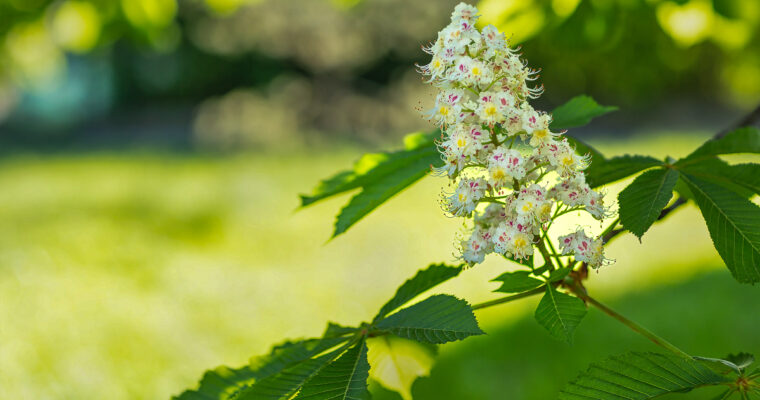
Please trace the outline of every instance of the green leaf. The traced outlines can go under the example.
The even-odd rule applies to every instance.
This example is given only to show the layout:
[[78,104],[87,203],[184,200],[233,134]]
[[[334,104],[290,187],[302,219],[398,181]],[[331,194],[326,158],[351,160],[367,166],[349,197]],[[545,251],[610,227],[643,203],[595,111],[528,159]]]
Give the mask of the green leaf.
[[755,194],[760,194],[760,164],[743,164],[731,165],[717,158],[703,160],[698,163],[685,164],[679,167],[679,170],[720,185],[730,189],[748,198]]
[[465,301],[449,295],[435,295],[423,301],[401,310],[380,321],[375,325],[378,329],[387,330],[398,336],[429,343],[437,344],[460,340],[473,335],[479,335],[484,333],[478,326],[477,321],[469,304]]
[[558,131],[581,126],[588,124],[594,118],[619,109],[613,106],[602,106],[590,97],[585,95],[581,95],[573,98],[566,103],[553,110],[552,115],[552,122],[549,128],[554,131]]
[[572,270],[572,269],[568,267],[564,267],[553,271],[550,273],[548,281],[552,283],[555,282],[562,280],[569,275]]
[[729,378],[718,374],[697,361],[675,355],[654,353],[633,352],[611,357],[599,363],[592,364],[589,369],[566,386],[559,395],[559,400],[586,400],[590,399],[605,400],[640,400],[651,399],[669,393],[686,391],[703,386],[718,385],[730,382]]
[[760,281],[760,207],[739,195],[720,186],[688,174],[683,173],[682,178],[688,185],[704,218],[716,249],[737,281],[744,283],[754,283]]
[[224,366],[220,366],[214,370],[207,371],[201,380],[197,389],[193,390],[188,390],[173,398],[176,400],[226,400],[240,388],[254,381],[255,376],[249,365],[238,369],[232,369]]
[[463,264],[456,267],[448,266],[444,264],[432,264],[425,269],[418,271],[416,275],[400,286],[394,296],[381,308],[374,321],[378,321],[417,296],[439,284],[457,276],[463,270]]
[[633,155],[624,155],[605,160],[599,163],[592,162],[585,172],[586,180],[589,185],[593,188],[617,181],[644,170],[656,166],[664,165],[661,161],[649,156]]
[[357,331],[357,328],[351,327],[345,327],[335,323],[329,322],[324,334],[323,333],[323,338],[330,338],[339,337],[354,333]]
[[552,285],[547,285],[546,292],[542,298],[535,312],[535,319],[549,332],[551,336],[559,340],[563,340],[570,344],[572,343],[573,335],[574,331],[585,315],[587,311],[585,303],[577,297],[556,291]]
[[371,378],[378,382],[386,388],[398,392],[404,400],[412,400],[411,388],[414,381],[419,377],[428,376],[432,368],[437,351],[436,346],[390,335],[383,336],[367,339],[368,349],[368,359],[372,367],[370,374]]
[[492,281],[498,281],[502,282],[502,286],[495,290],[495,292],[512,293],[519,293],[533,289],[534,289],[544,284],[544,282],[538,279],[531,277],[531,271],[517,271],[513,272],[507,272],[493,279]]
[[741,375],[746,368],[753,364],[755,360],[753,355],[744,352],[736,354],[729,354],[724,359],[701,357],[693,357],[697,360],[702,362],[715,371],[722,374],[733,372],[739,375]]
[[735,390],[733,389],[728,389],[712,399],[714,400],[725,400],[731,398],[731,395],[735,393]]
[[315,358],[311,358],[297,363],[296,364],[284,369],[280,372],[262,379],[257,379],[254,383],[243,388],[234,396],[229,399],[238,400],[278,400],[292,396],[302,385],[318,373],[333,360],[346,350],[346,345],[330,352]]
[[725,361],[726,360],[734,364],[741,370],[743,370],[752,365],[755,361],[755,357],[751,354],[745,352],[741,352],[736,354],[730,354],[725,357]]
[[249,386],[254,380],[259,381],[278,374],[288,368],[303,362],[316,355],[347,341],[349,338],[333,335],[339,329],[344,330],[349,329],[333,324],[329,324],[324,337],[319,339],[310,339],[288,342],[273,347],[270,354],[252,359],[250,365],[237,369],[222,367],[206,372],[200,383],[198,389],[185,392],[179,396],[177,400],[212,399],[227,399],[240,389]]
[[639,176],[618,195],[620,223],[628,230],[640,238],[658,218],[662,210],[670,200],[679,175],[678,171],[670,168],[663,168],[646,172]]
[[[404,165],[419,152],[424,149],[435,149],[433,138],[436,132],[426,134],[418,133],[410,134],[405,137],[405,150],[390,152],[364,154],[354,165],[353,169],[348,171],[342,171],[320,182],[310,195],[301,195],[301,206],[305,207],[319,201],[353,189],[359,188],[371,184],[388,175],[394,173],[399,167]],[[440,159],[436,160],[440,163]]]
[[369,374],[370,366],[367,360],[367,345],[365,339],[361,341],[349,349],[336,360],[321,370],[302,387],[295,399],[322,400],[358,400],[371,399],[367,387],[367,381]]
[[748,153],[760,153],[760,129],[753,127],[744,127],[733,131],[718,139],[713,139],[709,140],[688,156],[676,163],[675,165],[689,163],[707,157],[725,154]]
[[[287,342],[281,345],[275,346],[268,355],[255,358],[251,360],[251,367],[254,371],[254,376],[257,380],[261,380],[277,374],[294,365],[305,361],[348,340],[348,337],[335,336],[318,339],[310,339],[293,342]],[[328,327],[328,332],[332,332],[334,328]]]
[[401,157],[396,157],[383,164],[383,168],[389,170],[389,173],[376,176],[372,180],[364,182],[362,191],[351,199],[347,205],[342,209],[337,217],[333,237],[342,233],[384,202],[426,175],[430,170],[431,166],[438,166],[443,165],[436,146],[431,146],[403,152]]

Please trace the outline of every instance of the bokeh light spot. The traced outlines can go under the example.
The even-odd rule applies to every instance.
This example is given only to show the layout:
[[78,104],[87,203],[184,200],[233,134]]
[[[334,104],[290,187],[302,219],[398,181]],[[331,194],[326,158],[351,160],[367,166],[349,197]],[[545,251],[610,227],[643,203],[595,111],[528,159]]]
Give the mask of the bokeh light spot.
[[97,44],[101,29],[101,19],[96,9],[91,3],[79,1],[67,1],[59,6],[53,12],[51,28],[55,41],[62,47],[73,52],[82,53],[89,51]]
[[681,6],[671,1],[664,2],[658,5],[656,11],[658,21],[662,28],[667,33],[680,45],[684,47],[689,47],[704,40],[711,33],[714,16],[714,11],[712,5],[709,1],[701,0],[693,0]]

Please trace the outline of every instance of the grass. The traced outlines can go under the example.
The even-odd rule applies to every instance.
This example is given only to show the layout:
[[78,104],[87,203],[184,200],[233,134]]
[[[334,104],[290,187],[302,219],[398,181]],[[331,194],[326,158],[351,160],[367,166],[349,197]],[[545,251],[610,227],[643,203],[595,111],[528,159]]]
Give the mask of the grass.
[[[112,399],[166,399],[195,384],[205,369],[221,364],[238,366],[283,338],[319,335],[328,319],[349,325],[368,319],[408,276],[432,262],[452,261],[453,239],[462,224],[444,217],[435,203],[443,181],[429,178],[384,205],[344,235],[327,244],[334,216],[347,198],[331,200],[297,212],[297,194],[308,190],[317,180],[349,165],[360,154],[356,149],[331,152],[245,155],[226,158],[139,153],[9,157],[0,164],[0,297],[0,398],[29,399],[107,398]],[[592,277],[590,288],[601,298],[618,297],[627,292],[678,281],[720,265],[696,208],[688,207],[652,229],[640,244],[629,236],[612,245],[607,252],[619,262]],[[666,150],[675,156],[685,154],[708,135],[650,137],[623,142],[600,143],[598,147],[612,154],[627,151],[664,156]],[[440,288],[476,302],[495,298],[489,280],[505,269],[495,258]],[[478,315],[485,330],[499,329],[530,311],[529,302],[484,310]],[[582,354],[580,343],[568,352]],[[610,188],[611,197],[622,186]]]

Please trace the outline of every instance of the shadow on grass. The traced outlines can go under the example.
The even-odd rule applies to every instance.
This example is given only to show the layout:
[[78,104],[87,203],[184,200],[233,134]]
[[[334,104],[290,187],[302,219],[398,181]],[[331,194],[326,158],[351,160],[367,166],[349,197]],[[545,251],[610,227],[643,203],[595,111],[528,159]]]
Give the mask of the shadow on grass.
[[[552,340],[530,315],[513,324],[488,332],[487,336],[468,339],[440,356],[430,376],[416,381],[413,390],[414,400],[443,399],[489,400],[494,399],[542,400],[555,399],[561,388],[595,361],[632,350],[661,351],[661,349],[595,309],[591,309],[577,330],[573,346]],[[629,294],[617,301],[608,302],[616,310],[636,321],[693,355],[720,357],[741,351],[760,355],[760,287],[736,284],[725,270],[703,275],[680,285],[661,287],[636,294]],[[708,387],[684,394],[677,394],[661,397],[674,400],[709,399],[716,391]],[[398,395],[373,385],[375,400],[399,399]]]

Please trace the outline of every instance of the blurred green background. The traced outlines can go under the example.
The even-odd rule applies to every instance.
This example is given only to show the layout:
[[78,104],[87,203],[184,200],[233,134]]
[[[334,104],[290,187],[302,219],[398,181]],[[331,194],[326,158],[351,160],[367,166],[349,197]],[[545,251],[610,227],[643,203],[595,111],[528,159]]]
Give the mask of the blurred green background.
[[[443,179],[428,178],[367,217],[347,234],[326,244],[334,217],[346,198],[331,200],[296,213],[298,194],[368,151],[392,147],[405,133],[431,127],[417,112],[431,102],[432,92],[414,72],[414,63],[426,60],[419,46],[432,41],[457,1],[345,0],[151,0],[93,1],[0,0],[0,399],[165,399],[195,385],[204,370],[222,364],[237,366],[284,338],[318,335],[328,320],[349,324],[365,320],[412,273],[432,262],[453,261],[453,239],[462,225],[443,216],[436,202]],[[685,155],[719,128],[730,125],[760,102],[760,2],[753,0],[551,0],[482,0],[483,22],[496,24],[521,46],[532,66],[541,68],[546,93],[536,104],[547,110],[582,92],[622,109],[574,132],[610,155],[635,152],[663,157]],[[597,295],[695,355],[718,356],[741,350],[760,353],[757,288],[734,284],[716,254],[697,210],[690,205],[651,230],[641,243],[628,236],[609,246],[608,256],[618,262],[592,276],[589,285]],[[591,310],[572,348],[552,341],[531,319],[534,300],[478,312],[487,335],[443,347],[432,376],[414,384],[415,399],[547,399],[592,361],[633,348],[655,350],[647,342]],[[497,260],[491,260],[439,288],[476,302],[494,298],[489,280],[506,268]],[[609,188],[609,203],[625,183]],[[379,398],[394,398],[376,387]],[[698,393],[679,398],[705,398]]]

